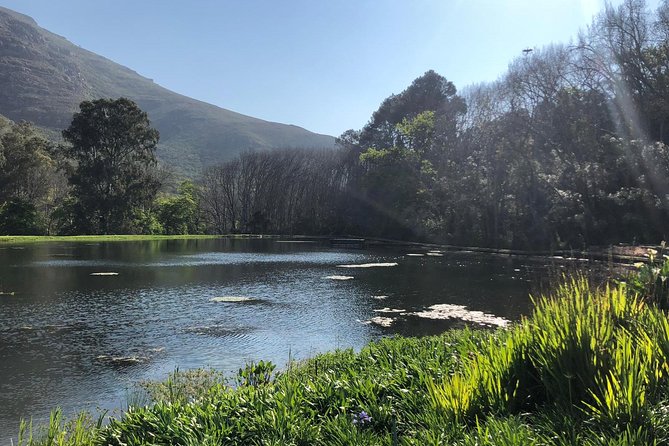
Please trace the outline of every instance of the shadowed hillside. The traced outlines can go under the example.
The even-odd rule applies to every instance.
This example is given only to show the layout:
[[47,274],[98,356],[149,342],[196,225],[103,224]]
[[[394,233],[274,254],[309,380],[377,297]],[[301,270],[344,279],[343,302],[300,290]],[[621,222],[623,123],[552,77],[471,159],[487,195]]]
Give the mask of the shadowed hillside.
[[334,138],[310,132],[299,127],[260,120],[177,94],[158,85],[134,71],[75,45],[64,38],[39,27],[33,19],[0,6],[0,113],[15,121],[22,120],[32,121],[45,129],[58,132],[69,124],[73,113],[81,101],[87,99],[127,97],[137,102],[143,110],[147,111],[153,124],[161,133],[159,157],[169,165],[184,173],[194,173],[203,166],[229,159],[246,149],[262,149],[280,147],[302,147],[325,148],[334,146]]

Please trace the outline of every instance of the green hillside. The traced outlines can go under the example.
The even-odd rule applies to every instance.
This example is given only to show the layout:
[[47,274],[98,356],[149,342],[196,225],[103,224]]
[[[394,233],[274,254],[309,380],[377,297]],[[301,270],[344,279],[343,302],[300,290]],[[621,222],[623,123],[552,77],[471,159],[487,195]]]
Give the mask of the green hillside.
[[203,166],[229,159],[244,150],[283,147],[302,147],[325,148],[334,146],[334,137],[312,133],[299,127],[260,120],[180,95],[164,88],[134,71],[75,45],[64,38],[39,27],[33,19],[0,6],[0,83],[4,86],[0,91],[0,113],[15,121],[24,120],[33,122],[47,130],[58,131],[66,127],[81,101],[87,99],[127,97],[135,101],[147,112],[154,126],[160,130],[161,138],[158,155],[165,163],[184,173],[194,173]]

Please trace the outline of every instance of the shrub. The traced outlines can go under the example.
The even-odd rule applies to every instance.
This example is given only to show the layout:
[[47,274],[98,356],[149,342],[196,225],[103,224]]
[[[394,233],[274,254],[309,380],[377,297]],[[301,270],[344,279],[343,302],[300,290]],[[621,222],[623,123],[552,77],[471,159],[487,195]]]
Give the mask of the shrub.
[[41,235],[45,234],[45,225],[43,220],[32,203],[26,200],[15,198],[3,204],[0,208],[0,235]]

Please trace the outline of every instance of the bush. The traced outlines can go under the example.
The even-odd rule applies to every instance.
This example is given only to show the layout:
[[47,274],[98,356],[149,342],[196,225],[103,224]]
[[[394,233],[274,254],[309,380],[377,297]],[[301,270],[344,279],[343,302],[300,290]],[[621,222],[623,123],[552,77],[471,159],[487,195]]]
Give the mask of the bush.
[[0,208],[0,235],[41,235],[45,234],[45,224],[33,204],[26,200],[15,198],[3,204]]
[[648,302],[665,310],[669,310],[669,256],[665,255],[665,242],[662,242],[659,253],[656,249],[649,249],[647,255],[649,261],[635,264],[637,270],[628,276],[627,281],[631,290],[636,293]]

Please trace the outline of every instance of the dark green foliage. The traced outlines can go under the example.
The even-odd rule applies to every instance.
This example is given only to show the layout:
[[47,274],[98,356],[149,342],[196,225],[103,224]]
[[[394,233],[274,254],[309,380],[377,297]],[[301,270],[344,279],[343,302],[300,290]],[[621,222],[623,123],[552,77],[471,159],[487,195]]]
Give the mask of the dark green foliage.
[[158,141],[158,132],[151,127],[146,113],[139,109],[135,103],[125,98],[115,100],[107,99],[82,102],[69,127],[63,131],[63,138],[70,144],[63,148],[63,154],[75,164],[68,178],[73,188],[72,193],[76,200],[73,211],[74,224],[78,233],[102,234],[139,232],[134,221],[142,211],[149,208],[160,186],[156,173],[155,147]]
[[466,104],[461,97],[457,96],[455,86],[440,75],[431,70],[415,80],[408,88],[398,95],[393,95],[386,99],[374,113],[369,123],[364,127],[359,136],[359,144],[363,150],[371,147],[378,148],[386,148],[399,145],[402,138],[398,131],[398,127],[404,120],[411,120],[420,114],[429,111],[435,113],[438,118],[439,132],[452,137],[455,131],[457,117],[466,111]]
[[33,204],[31,202],[17,198],[15,198],[0,205],[0,234],[13,235],[40,235],[45,234],[45,226]]
[[32,125],[23,122],[18,124],[11,123],[0,116],[0,234],[23,235],[43,234],[51,229],[51,212],[58,200],[62,198],[64,178],[58,167],[52,144],[41,135]]
[[58,235],[80,235],[79,228],[79,222],[83,221],[86,217],[83,213],[84,211],[75,198],[71,196],[67,196],[55,207],[51,214],[54,225],[57,229]]
[[394,232],[399,233],[404,237],[410,237],[415,230],[415,222],[429,220],[433,215],[430,197],[437,173],[432,160],[438,159],[433,152],[437,150],[433,146],[436,129],[436,115],[434,111],[422,111],[412,118],[405,118],[395,126],[395,146],[379,149],[371,147],[360,154],[359,161],[362,172],[356,186],[366,202],[373,205],[367,211],[370,215],[369,221],[360,223],[367,225],[365,233],[382,235]]
[[256,387],[268,384],[272,382],[272,375],[276,367],[273,363],[260,360],[258,363],[252,363],[239,370],[236,378],[238,386],[249,386]]

